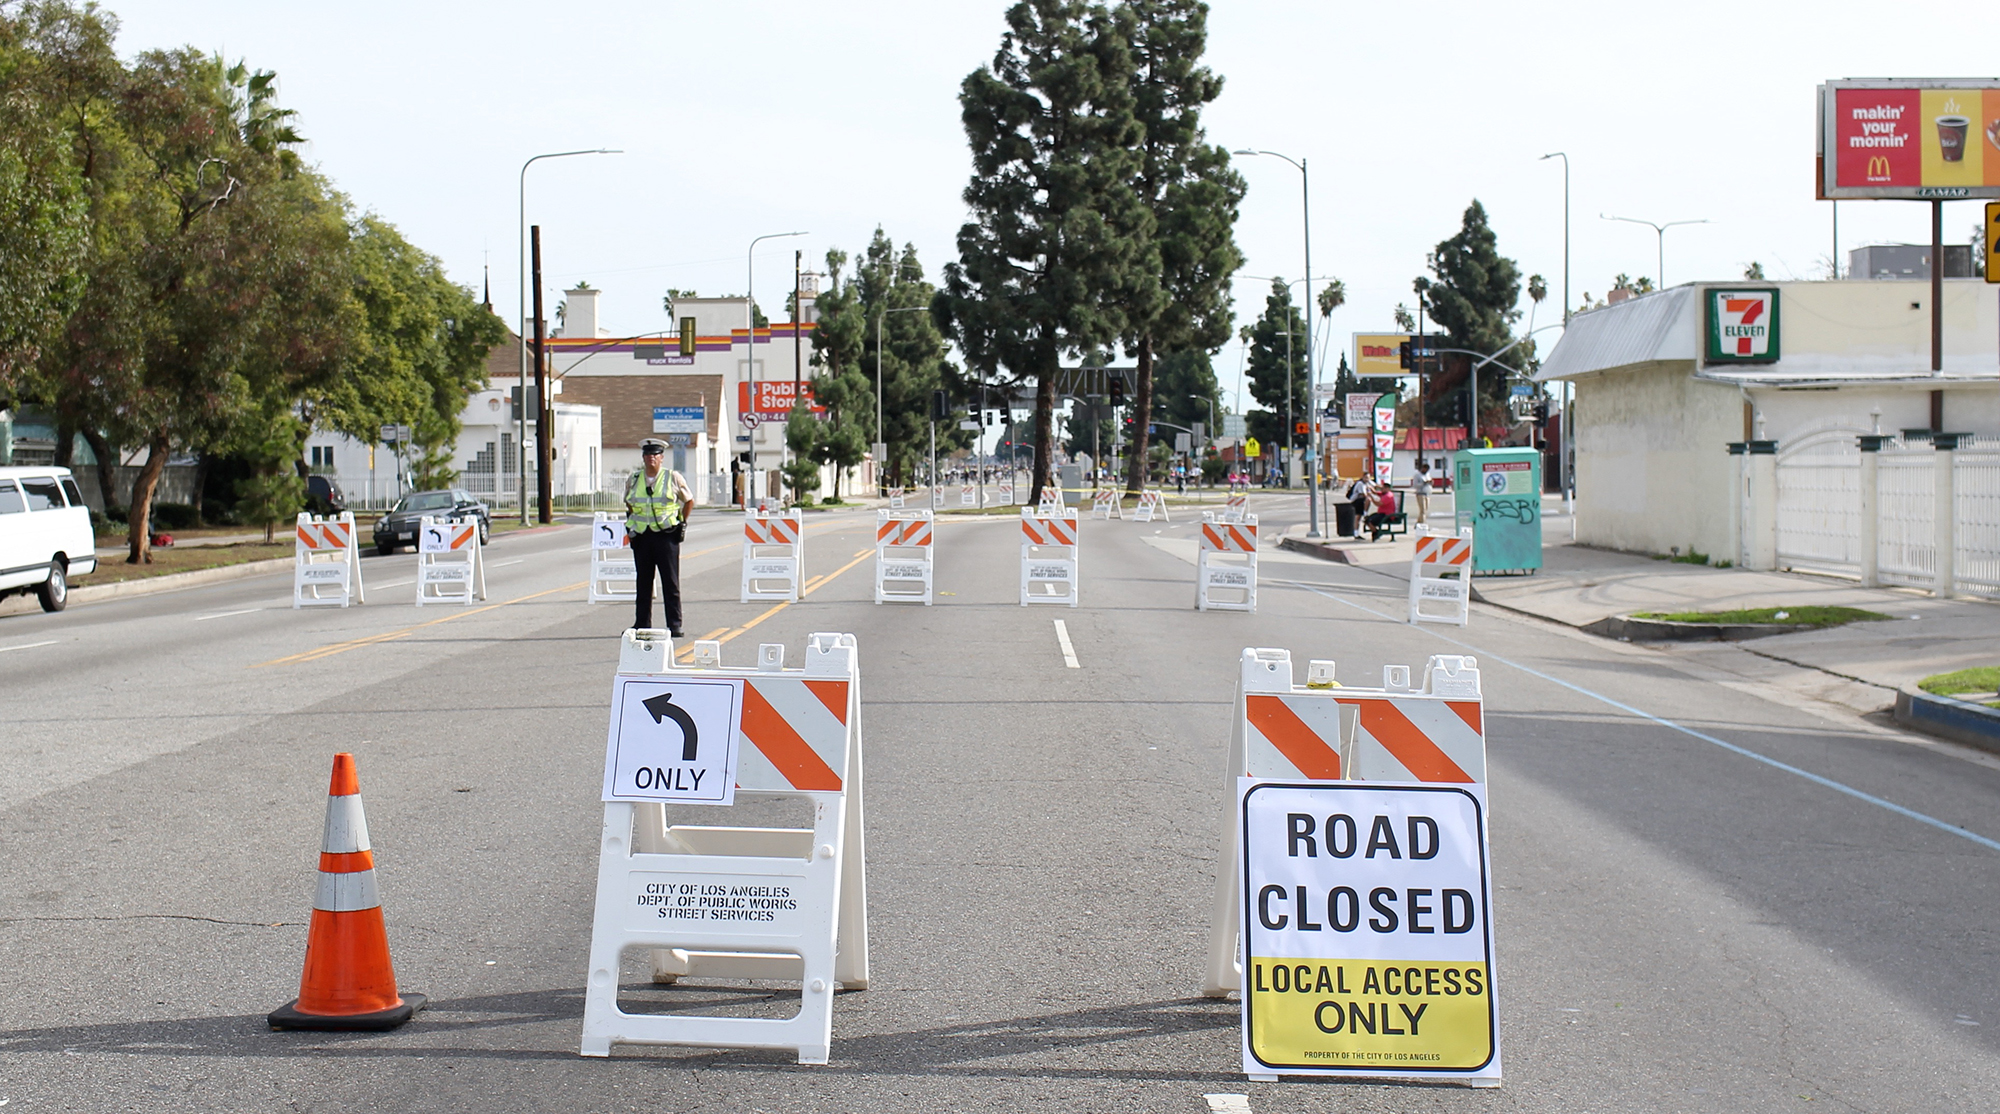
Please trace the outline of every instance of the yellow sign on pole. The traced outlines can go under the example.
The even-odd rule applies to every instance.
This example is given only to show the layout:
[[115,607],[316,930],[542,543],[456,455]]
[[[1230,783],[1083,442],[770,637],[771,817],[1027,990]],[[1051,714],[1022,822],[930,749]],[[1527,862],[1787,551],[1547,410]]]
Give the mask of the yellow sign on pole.
[[1985,268],[1985,282],[1990,283],[2000,283],[2000,256],[1996,256],[1996,247],[2000,247],[2000,202],[1988,202],[1985,207],[1984,242]]
[[1253,459],[1259,458],[1261,454],[1261,443],[1253,437],[1245,441],[1244,450],[1246,458]]

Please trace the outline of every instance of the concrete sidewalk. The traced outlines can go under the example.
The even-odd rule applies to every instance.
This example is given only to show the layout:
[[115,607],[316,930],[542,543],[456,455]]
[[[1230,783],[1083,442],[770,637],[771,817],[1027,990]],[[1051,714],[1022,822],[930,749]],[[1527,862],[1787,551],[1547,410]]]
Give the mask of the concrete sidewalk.
[[[1570,520],[1553,497],[1544,500],[1544,568],[1531,576],[1482,576],[1474,579],[1475,600],[1576,628],[1636,611],[1712,611],[1748,608],[1829,605],[1861,608],[1892,616],[1894,621],[1854,623],[1835,628],[1770,636],[1740,646],[1750,652],[1893,690],[1940,672],[2000,663],[2000,604],[1964,598],[1941,600],[1915,589],[1867,588],[1837,577],[1692,565],[1572,544]],[[1406,537],[1378,542],[1330,539],[1347,563],[1407,581],[1414,541]],[[1433,525],[1449,529],[1449,502],[1441,514],[1433,501]]]

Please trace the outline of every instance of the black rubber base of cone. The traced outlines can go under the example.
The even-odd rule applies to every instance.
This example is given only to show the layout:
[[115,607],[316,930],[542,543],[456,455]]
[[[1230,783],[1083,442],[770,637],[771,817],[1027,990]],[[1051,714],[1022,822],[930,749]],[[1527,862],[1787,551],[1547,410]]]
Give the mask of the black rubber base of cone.
[[350,1031],[384,1031],[393,1029],[410,1020],[414,1013],[424,1008],[428,998],[422,994],[403,992],[401,1004],[386,1010],[360,1014],[334,1015],[303,1013],[296,1009],[297,999],[272,1012],[267,1019],[272,1029],[287,1030]]

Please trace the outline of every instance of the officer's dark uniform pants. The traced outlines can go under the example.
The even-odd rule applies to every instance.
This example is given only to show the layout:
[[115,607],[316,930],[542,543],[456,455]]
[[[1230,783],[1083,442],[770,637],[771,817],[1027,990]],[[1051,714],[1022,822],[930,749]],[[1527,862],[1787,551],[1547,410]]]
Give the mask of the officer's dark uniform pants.
[[662,599],[666,629],[679,630],[683,623],[679,576],[679,555],[680,543],[670,540],[665,532],[656,530],[634,533],[631,544],[638,578],[637,586],[635,628],[652,628],[653,594],[654,577],[656,570],[664,588]]

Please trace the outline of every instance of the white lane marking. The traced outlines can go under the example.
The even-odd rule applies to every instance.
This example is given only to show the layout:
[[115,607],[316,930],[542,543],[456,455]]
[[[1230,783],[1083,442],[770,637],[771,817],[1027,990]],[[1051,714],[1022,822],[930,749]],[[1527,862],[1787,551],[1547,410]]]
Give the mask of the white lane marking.
[[196,617],[193,621],[205,621],[219,618],[236,616],[258,612],[266,608],[256,607],[239,610],[213,614]]
[[398,581],[375,584],[376,589],[384,589],[410,585],[415,583],[415,579],[407,579]]
[[1210,1114],[1251,1114],[1251,1108],[1247,1095],[1237,1094],[1204,1094]]
[[[1794,775],[1813,783],[1999,852],[2000,842],[1896,803],[1658,716],[1425,627],[1418,629],[1453,645],[1499,662],[1601,702],[1611,707],[1708,743],[1730,752]],[[1341,598],[1305,582],[1280,581],[1398,624],[1404,620]]]
[[1054,625],[1059,644],[1067,668],[1080,668],[1079,662],[1076,655],[1064,621],[1056,618]]
[[488,568],[494,568],[523,563],[526,558],[519,558],[506,561],[490,563]]
[[0,653],[16,650],[21,650],[41,647],[56,644],[57,640],[47,640],[39,642],[24,644],[6,647],[0,647]]

